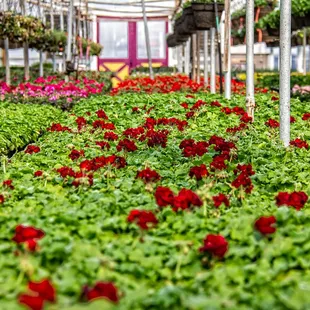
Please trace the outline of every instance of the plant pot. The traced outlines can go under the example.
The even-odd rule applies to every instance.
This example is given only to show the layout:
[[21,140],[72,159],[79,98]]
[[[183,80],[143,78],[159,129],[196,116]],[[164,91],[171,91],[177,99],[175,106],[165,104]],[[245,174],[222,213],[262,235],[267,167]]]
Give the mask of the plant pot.
[[175,39],[178,45],[184,43],[188,40],[189,36],[188,35],[184,35],[180,34],[177,32],[175,32]]
[[167,46],[171,48],[177,46],[178,44],[176,40],[176,38],[175,34],[170,34],[169,36],[168,34],[167,41]]
[[278,29],[272,28],[268,26],[267,27],[266,31],[267,30],[269,36],[275,37],[279,37],[280,35],[280,30]]
[[176,22],[175,26],[177,30],[177,32],[181,35],[186,35],[188,36],[196,32],[196,25],[195,25],[193,12],[191,7],[190,7],[183,9],[183,14],[179,22]]
[[[197,30],[208,30],[211,28],[215,28],[216,26],[216,16],[215,11],[214,4],[192,3],[192,8],[194,16],[194,20]],[[218,4],[218,13],[219,19],[224,9],[224,4]]]
[[294,31],[298,30],[303,28],[305,24],[304,17],[293,16],[292,14],[291,21],[291,30]]
[[276,40],[272,41],[266,42],[267,47],[279,47],[279,40]]
[[233,46],[238,45],[244,45],[244,38],[238,37],[232,37],[233,40],[232,45],[235,45]]

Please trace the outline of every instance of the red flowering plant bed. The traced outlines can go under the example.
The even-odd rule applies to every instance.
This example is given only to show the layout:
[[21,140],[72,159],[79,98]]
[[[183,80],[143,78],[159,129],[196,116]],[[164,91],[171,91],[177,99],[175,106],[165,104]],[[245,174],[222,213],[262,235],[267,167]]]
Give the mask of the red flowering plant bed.
[[95,309],[306,309],[310,303],[309,278],[310,190],[310,150],[304,146],[310,139],[309,120],[303,116],[310,111],[296,100],[292,105],[291,147],[285,150],[279,141],[279,128],[270,120],[279,121],[278,103],[268,94],[257,95],[257,112],[254,124],[246,113],[244,97],[237,96],[229,102],[216,95],[175,93],[171,94],[129,94],[114,96],[99,96],[86,99],[74,106],[70,114],[66,112],[51,124],[40,138],[10,159],[2,161],[0,184],[1,225],[0,230],[0,303],[3,309]]

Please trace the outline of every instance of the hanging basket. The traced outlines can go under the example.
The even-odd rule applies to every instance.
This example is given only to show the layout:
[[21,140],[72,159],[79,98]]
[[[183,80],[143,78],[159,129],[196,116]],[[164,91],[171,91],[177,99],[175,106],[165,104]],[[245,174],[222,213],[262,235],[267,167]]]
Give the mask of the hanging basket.
[[303,28],[305,24],[305,22],[303,18],[304,17],[293,16],[292,14],[291,19],[291,30],[294,31],[298,30]]
[[[192,7],[194,18],[194,20],[197,30],[208,30],[211,28],[215,28],[216,26],[216,16],[215,11],[214,4],[192,3]],[[218,4],[218,13],[219,19],[224,9],[224,4]]]
[[272,37],[279,37],[280,35],[280,30],[277,28],[272,28],[269,26],[268,25],[266,29],[268,34],[268,35]]
[[176,38],[175,34],[170,34],[169,36],[168,34],[167,41],[167,46],[171,48],[176,47],[178,44],[176,40]]
[[183,10],[183,12],[182,17],[178,20],[180,21],[176,21],[176,28],[177,32],[181,35],[185,35],[189,36],[194,33],[195,33],[197,29],[194,20],[194,16],[193,11],[191,7],[188,7]]

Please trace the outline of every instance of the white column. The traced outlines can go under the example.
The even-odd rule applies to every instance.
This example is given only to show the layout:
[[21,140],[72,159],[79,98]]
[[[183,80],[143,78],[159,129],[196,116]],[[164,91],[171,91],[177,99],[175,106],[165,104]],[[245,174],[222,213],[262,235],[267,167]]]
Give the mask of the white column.
[[209,59],[208,47],[209,49],[208,42],[208,31],[204,31],[204,85],[207,86],[208,86],[209,82],[208,81],[208,64]]
[[200,83],[200,59],[201,61],[200,56],[200,42],[201,32],[199,31],[197,31],[197,44],[196,49],[197,47],[196,51],[197,55],[197,83],[201,84]]
[[[6,84],[9,85],[11,84],[10,64],[9,63],[9,42],[8,38],[5,38],[4,41],[4,54],[5,58],[6,76]],[[7,11],[7,0],[4,0],[4,5],[3,10],[6,11]]]
[[225,0],[225,27],[224,48],[224,68],[225,90],[225,98],[230,100],[231,96],[231,25],[230,4],[230,0]]
[[185,53],[185,60],[184,71],[186,75],[189,75],[190,71],[190,40],[191,39],[187,40],[184,47]]
[[211,28],[210,31],[210,39],[211,43],[210,52],[211,59],[210,60],[211,64],[210,77],[210,92],[213,94],[217,93],[216,92],[216,75],[215,70],[216,62],[215,43],[215,28]]
[[196,46],[197,44],[196,35],[195,33],[191,35],[192,47],[192,77],[191,75],[192,80],[196,82],[197,81],[196,70]]

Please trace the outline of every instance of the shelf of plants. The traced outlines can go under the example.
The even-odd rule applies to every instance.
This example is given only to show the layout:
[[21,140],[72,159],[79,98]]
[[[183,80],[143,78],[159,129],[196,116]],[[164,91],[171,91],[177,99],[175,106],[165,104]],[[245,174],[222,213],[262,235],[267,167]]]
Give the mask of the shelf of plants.
[[[277,96],[264,90],[256,94],[256,118],[254,124],[244,110],[244,97],[236,94],[231,101],[184,85],[183,92],[173,92],[177,88],[167,88],[168,80],[151,91],[133,81],[134,92],[129,86],[129,82],[111,96],[97,95],[82,99],[67,113],[48,106],[1,104],[2,118],[9,114],[7,131],[0,130],[0,142],[10,133],[13,138],[24,132],[23,142],[32,142],[10,158],[2,156],[1,167],[0,214],[0,303],[2,309],[24,309],[25,304],[31,309],[217,309],[307,309],[310,305],[310,256],[309,247],[310,219],[308,195],[310,194],[309,171],[310,110],[296,99],[292,102],[291,135],[291,146],[285,150],[279,139],[279,104]],[[16,108],[16,117],[10,117]]]

